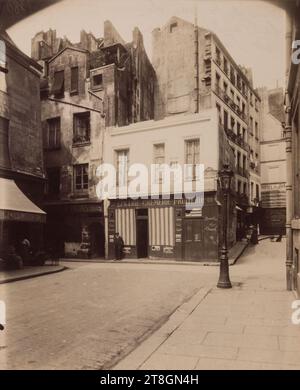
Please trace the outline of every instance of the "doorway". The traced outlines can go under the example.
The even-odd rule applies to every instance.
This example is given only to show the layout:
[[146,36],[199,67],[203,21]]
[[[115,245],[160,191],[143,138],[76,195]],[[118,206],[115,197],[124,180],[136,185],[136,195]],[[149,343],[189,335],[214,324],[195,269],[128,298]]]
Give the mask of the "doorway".
[[148,257],[148,247],[149,243],[148,234],[148,209],[137,209],[136,212],[136,224],[137,246],[137,258],[144,258]]
[[203,259],[204,252],[203,235],[203,219],[184,219],[184,258],[186,260],[199,260]]

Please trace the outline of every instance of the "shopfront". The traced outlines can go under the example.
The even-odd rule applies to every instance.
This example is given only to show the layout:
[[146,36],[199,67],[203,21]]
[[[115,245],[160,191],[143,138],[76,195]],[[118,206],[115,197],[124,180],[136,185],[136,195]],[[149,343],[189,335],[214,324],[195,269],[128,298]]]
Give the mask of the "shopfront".
[[83,202],[79,203],[71,203],[49,204],[46,207],[47,212],[46,239],[48,246],[56,249],[60,256],[71,258],[95,258],[97,257],[104,258],[105,254],[105,239],[104,226],[103,207],[102,202]]
[[139,199],[135,200],[127,199],[121,199],[111,200],[108,212],[108,252],[109,258],[114,258],[114,233],[118,232],[124,240],[124,257],[131,258],[172,259],[191,261],[217,260],[218,254],[218,238],[219,222],[218,217],[219,209],[214,194],[209,194],[205,196],[204,206],[200,209],[193,209],[187,208],[187,201],[183,199]]

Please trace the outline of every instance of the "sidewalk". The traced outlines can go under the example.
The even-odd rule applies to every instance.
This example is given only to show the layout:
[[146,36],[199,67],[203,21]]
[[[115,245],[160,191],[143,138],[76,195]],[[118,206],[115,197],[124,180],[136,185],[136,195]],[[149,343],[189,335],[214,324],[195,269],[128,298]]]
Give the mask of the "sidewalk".
[[[198,261],[189,261],[169,259],[148,259],[150,258],[140,259],[133,258],[131,259],[127,258],[117,262],[120,264],[175,264],[207,266],[219,266],[219,262],[217,261],[204,260]],[[229,265],[235,264],[236,262],[246,249],[248,245],[248,241],[239,241],[230,249],[228,254],[229,260]],[[103,263],[114,263],[114,260],[108,260],[101,258],[88,259],[68,258],[63,258],[62,261],[65,262],[80,262]]]
[[68,268],[62,265],[45,265],[43,266],[37,266],[35,267],[27,266],[22,269],[18,270],[4,271],[0,271],[0,284],[8,283],[40,276],[60,272]]
[[285,290],[285,268],[284,259],[285,239],[279,244],[265,239],[258,246],[248,248],[235,267],[230,268],[231,278],[234,288],[227,290],[221,290],[213,286],[200,290],[190,301],[179,308],[160,329],[151,336],[129,355],[115,366],[114,369],[144,369],[149,370],[162,369],[219,369],[223,370],[238,369],[300,369],[300,325],[293,325],[291,321],[292,312],[291,303],[295,298],[294,294]]

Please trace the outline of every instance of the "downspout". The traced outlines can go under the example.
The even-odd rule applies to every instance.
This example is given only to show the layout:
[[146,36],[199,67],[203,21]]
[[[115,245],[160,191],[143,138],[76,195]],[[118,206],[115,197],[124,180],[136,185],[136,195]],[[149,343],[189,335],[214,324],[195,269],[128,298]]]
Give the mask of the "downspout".
[[288,89],[289,74],[291,62],[292,34],[292,16],[290,10],[286,10],[286,15],[286,80],[285,103],[285,127],[284,125],[286,144],[286,282],[287,290],[290,291],[293,289],[293,268],[292,270],[293,262],[293,240],[291,224],[293,216],[293,180],[292,147],[292,132],[290,96]]
[[199,111],[199,33],[198,24],[197,11],[197,7],[195,10],[194,35],[194,50],[195,48],[194,57],[194,61],[195,73],[194,71],[195,77],[195,86],[194,90],[195,102],[195,111],[193,112],[198,113]]

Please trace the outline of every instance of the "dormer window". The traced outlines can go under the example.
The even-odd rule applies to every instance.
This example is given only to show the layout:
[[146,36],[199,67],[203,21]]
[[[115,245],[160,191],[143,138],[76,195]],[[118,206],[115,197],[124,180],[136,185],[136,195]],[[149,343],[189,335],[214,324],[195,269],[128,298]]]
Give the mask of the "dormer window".
[[171,24],[170,25],[170,33],[172,33],[177,29],[178,25],[178,24],[179,23],[175,22]]

